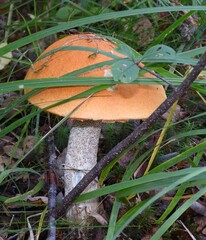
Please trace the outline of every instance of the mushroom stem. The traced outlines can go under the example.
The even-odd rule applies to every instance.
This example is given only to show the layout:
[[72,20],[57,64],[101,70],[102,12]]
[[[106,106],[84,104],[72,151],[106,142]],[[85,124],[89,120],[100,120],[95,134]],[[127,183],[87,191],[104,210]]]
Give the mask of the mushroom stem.
[[[101,129],[101,125],[99,122],[89,121],[84,122],[75,122],[74,126],[71,128],[65,162],[64,180],[65,182],[65,194],[68,194],[86,174],[86,173],[92,169],[97,162],[97,158],[98,146]],[[68,210],[66,215],[68,219],[85,225],[85,222],[87,225],[87,219],[91,214],[95,212],[98,206],[98,199],[92,199],[81,203],[73,204]],[[88,192],[94,190],[98,188],[98,181],[93,181],[85,190],[84,192]]]

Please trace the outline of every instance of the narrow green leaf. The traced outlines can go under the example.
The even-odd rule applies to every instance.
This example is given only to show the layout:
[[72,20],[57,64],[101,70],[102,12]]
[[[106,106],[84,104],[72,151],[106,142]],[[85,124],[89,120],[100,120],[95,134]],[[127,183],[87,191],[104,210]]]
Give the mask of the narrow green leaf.
[[0,173],[0,184],[2,183],[4,179],[10,175],[11,173],[26,172],[34,173],[35,174],[40,175],[39,173],[34,170],[30,168],[13,168],[15,169],[10,169],[4,170],[4,171]]
[[[4,118],[7,114],[20,104],[22,103],[30,97],[40,92],[42,90],[37,89],[35,90],[33,90],[28,93],[23,95],[14,101],[8,106],[5,109],[1,110],[0,111],[0,120]],[[20,110],[15,114],[19,114],[21,110]],[[1,127],[1,123],[0,125]]]
[[157,224],[160,224],[174,209],[180,200],[186,189],[184,186],[180,186],[182,187],[179,187],[176,193],[171,201],[169,205],[162,215],[161,216],[157,221]]
[[206,129],[200,129],[196,130],[193,130],[186,132],[181,133],[176,135],[172,137],[167,139],[167,141],[169,141],[173,139],[177,140],[185,137],[189,137],[201,135],[206,135]]
[[43,187],[45,183],[44,180],[40,180],[33,189],[28,191],[24,193],[11,198],[8,198],[7,201],[6,199],[4,203],[7,204],[15,203],[25,199],[26,198],[31,196],[39,192]]
[[107,85],[99,85],[101,86],[96,86],[89,89],[68,99],[63,100],[57,103],[51,105],[45,108],[41,109],[39,109],[35,112],[30,113],[18,120],[17,120],[9,125],[9,126],[4,128],[4,129],[0,131],[0,137],[2,137],[4,136],[15,129],[23,124],[28,120],[32,118],[38,114],[39,114],[44,111],[48,110],[48,109],[65,103],[79,98],[83,98],[87,97],[92,94],[96,92],[100,91],[107,88],[109,86]]
[[177,57],[186,58],[194,57],[194,56],[202,54],[206,51],[206,47],[199,47],[201,48],[196,48],[188,51],[177,53]]
[[206,193],[206,187],[204,187],[198,191],[195,195],[188,200],[171,215],[166,221],[158,230],[152,237],[151,240],[156,240],[160,239],[160,238],[172,225],[188,208],[204,194]]
[[7,53],[30,43],[46,37],[61,31],[94,23],[101,22],[106,20],[115,19],[123,17],[135,16],[145,14],[151,14],[160,12],[187,11],[193,10],[200,11],[204,11],[206,10],[206,6],[171,6],[167,7],[162,7],[146,8],[142,9],[128,10],[116,12],[112,12],[84,18],[72,21],[55,26],[48,29],[37,32],[31,35],[15,41],[0,49],[0,56],[2,56]]
[[206,140],[203,141],[203,142],[189,149],[188,149],[182,153],[175,157],[159,165],[151,170],[150,173],[155,173],[164,171],[169,168],[173,166],[179,162],[188,158],[192,155],[202,151],[206,148]]
[[121,58],[114,54],[113,54],[110,52],[104,51],[97,48],[86,47],[82,46],[61,46],[63,47],[56,48],[48,52],[47,52],[39,57],[37,60],[37,62],[40,60],[53,54],[60,51],[67,51],[74,50],[79,51],[77,50],[82,51],[88,51],[95,54],[100,54],[110,57],[114,59],[119,59]]
[[110,217],[110,218],[107,234],[105,240],[110,240],[115,238],[113,238],[114,236],[115,228],[118,215],[119,209],[121,205],[121,202],[117,199],[119,198],[115,198],[115,199],[112,210]]
[[[202,167],[204,168],[198,168],[194,169],[191,173],[186,175],[175,181],[170,185],[169,185],[161,191],[144,203],[141,203],[141,207],[135,206],[138,208],[136,209],[131,209],[117,222],[114,237],[114,239],[122,232],[124,228],[128,226],[128,225],[134,218],[148,207],[154,202],[161,197],[166,193],[176,188],[177,188],[178,185],[191,181],[194,177],[199,175],[202,174],[204,175],[206,171],[206,167]],[[201,196],[206,190],[206,186],[205,188],[201,190],[198,192],[196,197],[193,197],[193,200],[199,198],[201,192]],[[172,220],[174,219],[170,219],[170,221],[168,221],[168,225],[170,225],[171,226],[174,221]],[[182,209],[181,214],[186,210],[185,205]],[[158,238],[153,238],[153,240],[157,240],[162,235],[158,235]],[[177,210],[176,213],[175,217],[178,215],[178,217],[180,213],[179,210],[177,214]],[[162,229],[163,231],[165,230],[165,226],[163,227],[162,225]],[[192,202],[194,201],[189,201]]]
[[[134,180],[126,181],[109,186],[86,193],[83,194],[76,198],[76,202],[79,202],[87,200],[92,198],[96,198],[113,192],[118,192],[118,197],[123,197],[134,194],[134,187],[137,194],[138,193],[148,191],[152,189],[158,189],[167,186],[183,176],[187,175],[194,171],[194,169],[184,169],[174,172],[165,172],[150,174]],[[204,176],[205,175],[201,176],[205,182],[206,181],[204,177]]]
[[154,40],[150,46],[151,47],[161,43],[164,39],[178,27],[190,16],[195,12],[193,11],[191,11],[182,16],[171,25],[165,30]]
[[128,45],[125,43],[121,41],[120,40],[110,36],[106,36],[106,38],[115,43],[118,46],[114,49],[118,52],[126,56],[130,59],[133,60],[137,57],[141,57],[141,54],[140,54]]

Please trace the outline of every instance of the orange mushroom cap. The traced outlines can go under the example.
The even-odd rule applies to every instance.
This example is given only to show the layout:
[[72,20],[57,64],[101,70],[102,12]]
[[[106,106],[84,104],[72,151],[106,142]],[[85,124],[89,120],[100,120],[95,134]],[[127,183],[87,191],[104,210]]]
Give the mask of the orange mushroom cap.
[[[161,85],[148,85],[126,84],[117,84],[113,91],[107,89],[96,93],[91,97],[71,115],[71,119],[88,120],[101,120],[105,122],[124,121],[131,119],[146,119],[166,98],[165,91]],[[83,34],[71,35],[59,40],[48,47],[41,55],[39,60],[29,70],[25,78],[29,80],[40,78],[52,78],[59,77],[76,70],[105,61],[112,60],[111,57],[98,52],[100,50],[108,52],[120,57],[125,57],[114,49],[118,47],[112,42],[103,37],[90,33],[88,34]],[[43,108],[62,100],[73,96],[91,88],[91,86],[71,86],[67,87],[54,87],[46,89],[39,93],[29,98],[29,102],[41,108]],[[47,111],[60,116],[65,116],[81,103],[83,99],[79,99],[48,109]],[[107,75],[112,66],[104,66],[84,73],[79,76],[89,76],[102,77]],[[98,49],[96,53],[90,51],[74,50],[63,50],[55,51],[42,59],[41,56],[53,50],[65,46],[79,46]],[[147,73],[141,76],[145,77],[154,78],[151,74]],[[26,93],[31,90],[25,90]]]

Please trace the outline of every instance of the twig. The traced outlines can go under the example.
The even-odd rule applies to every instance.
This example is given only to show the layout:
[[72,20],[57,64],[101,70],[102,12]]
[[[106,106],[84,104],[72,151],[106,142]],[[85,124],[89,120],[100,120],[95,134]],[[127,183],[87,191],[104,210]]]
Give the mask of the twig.
[[192,240],[197,240],[191,232],[185,225],[181,220],[176,221],[183,226],[183,227],[189,235],[190,236]]
[[[14,5],[12,2],[10,5],[8,17],[7,23],[7,27],[10,27],[11,25],[13,11]],[[4,42],[7,42],[9,34],[9,30],[7,29],[6,29],[4,37]]]
[[48,204],[49,225],[48,236],[47,240],[55,240],[56,238],[56,217],[51,215],[52,210],[56,207],[56,200],[57,188],[57,184],[55,172],[55,168],[56,164],[55,165],[56,159],[56,157],[54,139],[53,134],[50,134],[47,139],[48,144],[49,160],[49,172],[48,176],[49,182]]
[[175,92],[176,88],[176,87],[166,79],[162,77],[158,74],[152,71],[151,71],[148,69],[142,66],[140,66],[137,62],[137,66],[141,69],[146,71],[147,72],[148,72],[154,76],[160,79],[164,82],[168,84]]
[[137,141],[142,135],[146,133],[153,123],[159,118],[171,107],[173,103],[181,97],[195,80],[206,65],[206,52],[205,52],[194,68],[182,83],[179,87],[177,87],[173,93],[157,108],[155,112],[153,112],[147,120],[146,120],[137,128],[126,138],[118,144],[105,156],[94,166],[92,170],[83,177],[81,181],[77,184],[75,188],[70,191],[65,197],[62,203],[62,205],[53,210],[52,215],[57,218],[64,214],[70,205],[79,194],[83,192],[83,191],[101,172],[109,163],[121,153],[129,146],[133,143]]

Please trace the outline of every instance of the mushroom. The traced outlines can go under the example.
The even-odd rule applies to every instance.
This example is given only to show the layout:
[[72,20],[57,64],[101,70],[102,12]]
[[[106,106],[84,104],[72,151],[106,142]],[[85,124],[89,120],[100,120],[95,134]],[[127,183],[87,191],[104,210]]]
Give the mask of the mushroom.
[[[86,101],[83,105],[73,112],[70,118],[76,120],[70,132],[64,169],[65,194],[69,193],[83,177],[87,172],[91,170],[97,161],[98,144],[101,130],[101,122],[125,122],[131,119],[145,119],[166,99],[165,91],[161,85],[144,85],[118,84],[112,89],[109,88],[96,93]],[[120,57],[125,57],[115,50],[116,46],[115,43],[101,36],[91,33],[80,34],[71,35],[61,39],[49,46],[43,53],[44,54],[61,47],[68,46],[78,46],[96,49],[96,53],[87,50],[73,49],[68,50],[62,49],[55,51],[43,58],[40,57],[28,72],[25,79],[29,80],[39,78],[57,78],[73,71],[112,59],[109,55],[102,54],[100,50],[108,52]],[[46,89],[30,98],[29,101],[40,108],[48,107],[52,103],[74,96],[92,87],[90,86],[70,86],[68,87],[55,87]],[[66,215],[68,219],[86,223],[87,219],[98,207],[98,202],[96,198],[82,203],[74,204],[68,210]],[[48,112],[61,116],[65,116],[81,103],[83,99],[79,99],[48,109]],[[84,73],[80,76],[108,76],[111,72],[111,66],[106,65],[104,66]],[[97,180],[89,185],[85,191],[86,192],[99,188]],[[154,77],[150,74],[146,73],[141,77]]]

